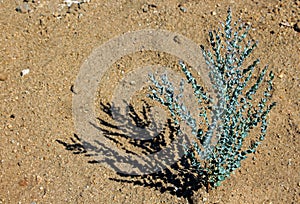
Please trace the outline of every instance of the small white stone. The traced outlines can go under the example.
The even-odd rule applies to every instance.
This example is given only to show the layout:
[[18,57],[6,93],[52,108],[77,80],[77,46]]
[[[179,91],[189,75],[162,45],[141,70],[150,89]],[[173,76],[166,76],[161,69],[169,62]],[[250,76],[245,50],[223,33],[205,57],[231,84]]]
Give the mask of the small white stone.
[[25,75],[29,74],[30,70],[29,69],[25,69],[21,71],[21,76],[25,76]]
[[277,76],[281,79],[285,76],[283,75],[285,74],[281,73]]

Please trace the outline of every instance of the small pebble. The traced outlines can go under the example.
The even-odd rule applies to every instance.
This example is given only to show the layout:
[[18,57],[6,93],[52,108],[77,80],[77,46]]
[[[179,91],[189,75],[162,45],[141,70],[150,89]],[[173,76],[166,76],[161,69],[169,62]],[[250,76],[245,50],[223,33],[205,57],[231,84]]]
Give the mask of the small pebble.
[[134,81],[130,81],[130,85],[135,85],[137,83]]
[[180,6],[180,10],[185,13],[186,11],[187,13],[187,8],[186,8],[182,6]]
[[74,85],[71,85],[70,90],[72,93],[76,94],[79,93],[75,90]]
[[148,5],[144,5],[142,9],[143,12],[146,13],[148,12]]
[[3,73],[0,73],[0,81],[4,81],[7,80],[8,76],[7,78],[7,74]]
[[281,22],[280,25],[283,26],[290,27],[291,26],[289,22]]
[[277,76],[281,79],[282,79],[284,75],[285,74],[281,73]]
[[24,4],[18,6],[17,8],[16,6],[16,11],[20,13],[26,13],[31,11],[29,10],[31,10],[29,5],[27,4],[29,3],[24,2],[26,3],[22,3]]
[[29,69],[25,69],[21,71],[21,76],[25,76],[25,75],[29,74],[30,70]]
[[211,15],[215,16],[213,15],[216,15],[216,13],[217,12],[213,11],[212,10]]
[[296,22],[298,23],[294,24],[294,27],[293,27],[296,32],[300,32],[300,22]]
[[174,42],[175,42],[179,44],[181,43],[180,39],[177,35],[173,38]]

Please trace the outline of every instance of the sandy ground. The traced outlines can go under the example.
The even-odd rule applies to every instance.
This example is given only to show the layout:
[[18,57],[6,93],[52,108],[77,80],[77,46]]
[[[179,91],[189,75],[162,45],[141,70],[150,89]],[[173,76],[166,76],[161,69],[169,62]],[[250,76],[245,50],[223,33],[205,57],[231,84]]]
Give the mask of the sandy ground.
[[[28,1],[27,5],[22,1],[1,0],[0,5],[0,91],[0,139],[0,203],[188,203],[299,203],[300,174],[299,161],[299,139],[300,131],[299,102],[300,26],[300,0],[250,0],[210,1],[206,0],[130,1],[125,0],[97,1],[93,0],[80,6],[74,5],[69,9],[65,6],[61,6],[62,1]],[[82,64],[92,51],[110,39],[127,32],[149,28],[167,30],[179,33],[199,44],[208,46],[207,37],[208,30],[220,26],[219,21],[225,20],[227,7],[231,7],[235,19],[240,18],[252,25],[251,37],[259,41],[259,45],[253,56],[261,59],[261,66],[267,64],[275,72],[273,100],[278,103],[270,115],[270,123],[266,139],[258,148],[258,152],[243,162],[241,167],[218,188],[208,193],[199,188],[189,200],[171,191],[162,191],[158,186],[118,181],[119,176],[113,171],[100,164],[90,164],[84,154],[73,154],[56,140],[71,143],[75,131],[72,113],[72,93],[71,88]],[[29,74],[23,76],[19,73],[25,69],[30,69]]]

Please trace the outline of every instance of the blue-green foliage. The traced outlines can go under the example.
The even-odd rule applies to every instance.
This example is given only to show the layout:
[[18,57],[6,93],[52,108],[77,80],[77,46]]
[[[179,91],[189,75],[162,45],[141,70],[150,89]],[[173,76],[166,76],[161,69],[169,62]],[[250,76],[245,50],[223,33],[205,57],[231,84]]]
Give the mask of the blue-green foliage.
[[[168,108],[175,125],[179,125],[180,121],[184,121],[191,129],[191,133],[196,136],[197,140],[193,145],[186,150],[186,155],[190,160],[192,165],[211,187],[219,186],[222,181],[231,174],[230,173],[241,166],[241,161],[247,157],[247,154],[254,153],[259,144],[264,138],[266,134],[267,124],[267,116],[275,103],[268,103],[271,96],[272,87],[273,73],[269,72],[267,80],[265,76],[267,72],[267,65],[263,68],[256,80],[252,85],[249,82],[258,63],[259,59],[254,60],[249,66],[244,67],[243,64],[258,44],[251,39],[242,46],[250,28],[236,22],[232,26],[231,12],[229,8],[226,21],[223,25],[223,32],[220,30],[209,32],[209,39],[212,50],[206,50],[201,46],[204,57],[210,71],[209,76],[212,83],[215,96],[209,96],[188,70],[184,63],[180,62],[182,70],[186,77],[187,83],[191,85],[195,96],[199,104],[199,117],[201,122],[197,123],[185,106],[181,101],[184,88],[184,80],[182,80],[179,86],[179,94],[175,96],[174,87],[169,81],[166,75],[161,76],[159,81],[150,73],[150,79],[154,85],[150,87],[151,93],[149,97],[159,102],[164,106]],[[260,125],[261,132],[258,139],[254,139],[248,147],[243,146],[244,139],[249,135],[250,130]],[[254,103],[253,98],[260,87],[264,89],[263,94],[258,102]],[[213,136],[217,139],[215,145],[212,141]],[[178,135],[182,132],[179,128]],[[260,86],[265,83],[264,87]]]

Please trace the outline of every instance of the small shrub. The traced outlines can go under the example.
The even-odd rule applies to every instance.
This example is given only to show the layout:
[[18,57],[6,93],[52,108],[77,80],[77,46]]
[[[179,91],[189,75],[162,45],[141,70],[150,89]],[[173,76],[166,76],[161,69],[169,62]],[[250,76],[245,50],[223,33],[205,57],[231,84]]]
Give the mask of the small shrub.
[[[174,93],[175,88],[168,79],[167,75],[160,76],[158,81],[152,73],[149,77],[153,84],[150,87],[150,92],[149,97],[158,102],[167,108],[175,125],[179,126],[177,134],[179,137],[183,132],[180,127],[180,121],[182,121],[190,127],[191,133],[195,136],[196,140],[191,147],[186,148],[185,156],[189,159],[191,165],[197,172],[199,177],[204,179],[208,189],[217,187],[235,170],[241,166],[241,161],[246,159],[247,155],[255,152],[259,144],[265,138],[267,126],[267,116],[275,103],[269,102],[271,96],[273,76],[272,70],[266,78],[268,66],[266,66],[260,71],[254,83],[250,83],[257,66],[259,59],[254,60],[250,65],[245,66],[245,61],[250,55],[257,45],[257,42],[250,40],[244,43],[250,28],[239,22],[232,23],[231,11],[229,8],[227,17],[222,30],[213,31],[209,32],[209,39],[211,50],[207,50],[201,46],[204,58],[209,69],[209,76],[213,86],[215,97],[210,96],[205,90],[196,80],[183,62],[179,62],[183,72],[186,77],[186,80],[182,80],[179,86],[179,95]],[[194,95],[198,101],[199,109],[198,121],[194,118],[181,100],[184,89],[184,82],[186,81],[192,87]],[[246,139],[249,135],[250,130],[256,127],[260,127],[260,134],[258,138],[254,139],[245,147]],[[261,96],[257,98],[259,88],[264,89]],[[260,100],[255,102],[253,96]]]

